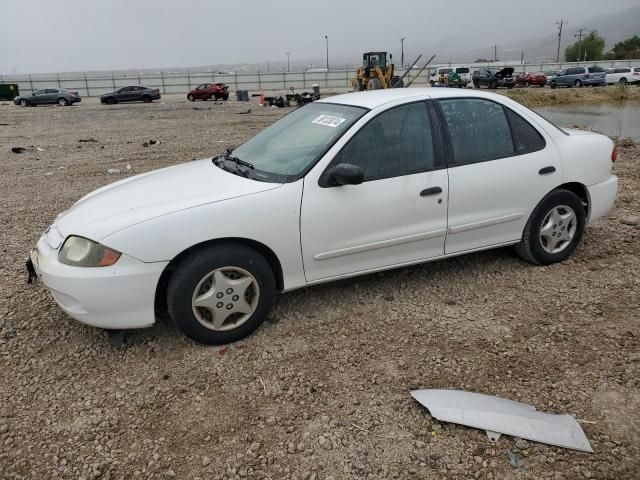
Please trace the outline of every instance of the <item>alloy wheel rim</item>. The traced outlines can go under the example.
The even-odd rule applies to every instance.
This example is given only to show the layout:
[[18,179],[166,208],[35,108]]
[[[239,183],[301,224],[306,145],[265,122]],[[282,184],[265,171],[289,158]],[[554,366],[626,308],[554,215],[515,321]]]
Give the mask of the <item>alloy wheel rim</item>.
[[204,276],[197,285],[192,296],[192,310],[199,323],[208,329],[216,331],[227,331],[237,328],[250,319],[257,307],[259,299],[259,289],[258,282],[252,274],[242,268],[229,266],[215,269]]
[[64,106],[66,103],[67,102],[63,99],[61,99],[58,101],[59,105],[60,105]]
[[577,229],[577,217],[574,210],[570,207],[565,205],[561,205],[553,208],[546,214],[541,225],[539,235],[540,243],[544,251],[550,254],[556,254],[565,250],[572,242],[575,236]]

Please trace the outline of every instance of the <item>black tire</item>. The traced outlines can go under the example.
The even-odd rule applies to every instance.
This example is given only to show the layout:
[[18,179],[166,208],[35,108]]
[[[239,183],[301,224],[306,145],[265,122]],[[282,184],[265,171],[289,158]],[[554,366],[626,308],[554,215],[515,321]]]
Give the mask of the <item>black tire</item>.
[[151,103],[152,101],[152,97],[148,95],[146,95],[142,97],[143,102],[146,103]]
[[105,104],[112,105],[117,103],[117,101],[114,97],[110,97],[105,100]]
[[30,106],[30,103],[25,99],[21,99],[19,103],[21,107],[26,107]]
[[555,89],[557,85],[556,84],[555,82],[551,82],[550,87],[551,89]]
[[[224,244],[202,248],[196,251],[180,262],[169,282],[167,289],[167,303],[169,315],[187,336],[196,341],[205,344],[225,344],[239,340],[249,335],[258,328],[270,312],[276,292],[274,273],[265,258],[252,249],[242,245]],[[199,283],[209,274],[215,270],[224,267],[234,267],[242,269],[251,274],[257,283],[259,293],[256,306],[251,317],[233,329],[225,330],[214,330],[203,325],[196,317],[192,303],[194,292]],[[225,296],[222,302],[228,301]]]
[[490,82],[488,88],[491,89],[497,89],[498,86],[497,81],[494,80]]
[[229,94],[227,93],[223,95],[222,98],[223,101],[227,101],[229,98]]
[[189,94],[188,93],[187,98],[190,102],[194,102],[195,101],[195,97],[191,94]]
[[[522,240],[516,247],[517,253],[525,260],[536,265],[548,265],[566,260],[575,250],[579,244],[583,235],[586,216],[585,208],[580,199],[572,192],[562,189],[556,189],[545,196],[534,209],[524,229]],[[575,234],[569,243],[558,253],[547,252],[543,247],[540,232],[544,220],[555,207],[568,206],[575,212]]]
[[63,106],[68,106],[69,104],[68,100],[63,97],[60,97],[57,101],[58,105]]
[[578,80],[575,81],[574,84],[575,87],[580,88],[583,86],[582,81],[578,79]]
[[527,88],[529,88],[530,85],[528,81],[525,81],[524,83],[524,87]]
[[627,83],[627,79],[623,77],[623,79],[622,77],[619,81],[620,84],[626,85]]
[[480,86],[478,82],[473,82],[474,88],[478,89],[479,87],[480,89]]

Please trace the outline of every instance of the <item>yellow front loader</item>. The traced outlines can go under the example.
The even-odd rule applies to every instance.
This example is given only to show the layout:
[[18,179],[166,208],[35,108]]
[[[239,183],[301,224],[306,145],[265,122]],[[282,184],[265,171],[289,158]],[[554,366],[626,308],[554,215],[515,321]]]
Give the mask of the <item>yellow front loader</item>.
[[389,64],[387,61],[387,52],[368,52],[363,54],[363,61],[362,65],[356,68],[356,74],[352,81],[352,86],[354,91],[359,91],[402,87],[399,77],[394,76],[394,64],[391,63],[393,55],[389,54]]

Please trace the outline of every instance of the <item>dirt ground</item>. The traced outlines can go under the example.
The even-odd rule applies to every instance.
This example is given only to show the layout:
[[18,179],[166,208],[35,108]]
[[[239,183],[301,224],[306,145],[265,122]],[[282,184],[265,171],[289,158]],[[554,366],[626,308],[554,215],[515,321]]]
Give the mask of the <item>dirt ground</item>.
[[[0,104],[0,247],[5,259],[0,265],[0,479],[310,479],[411,478],[483,479],[637,479],[640,471],[640,226],[633,225],[640,199],[640,149],[632,144],[621,148],[615,169],[622,182],[614,211],[588,228],[582,245],[568,262],[548,267],[534,267],[521,261],[510,249],[500,249],[281,294],[269,320],[252,337],[225,348],[202,347],[188,340],[166,320],[147,330],[131,332],[123,350],[111,347],[104,332],[73,321],[56,306],[43,284],[26,285],[25,256],[57,214],[92,189],[132,174],[211,155],[240,142],[283,115],[285,110],[260,108],[256,104],[188,102],[181,96],[168,96],[158,103],[102,106],[93,98],[73,107],[23,108]],[[504,436],[492,445],[482,431],[435,421],[408,393],[413,388],[454,388],[492,394],[529,403],[548,413],[570,413],[581,420],[595,453],[586,454]],[[518,457],[518,468],[509,464],[508,449]],[[25,154],[10,153],[13,146],[27,148]],[[145,147],[150,138],[162,143]]]

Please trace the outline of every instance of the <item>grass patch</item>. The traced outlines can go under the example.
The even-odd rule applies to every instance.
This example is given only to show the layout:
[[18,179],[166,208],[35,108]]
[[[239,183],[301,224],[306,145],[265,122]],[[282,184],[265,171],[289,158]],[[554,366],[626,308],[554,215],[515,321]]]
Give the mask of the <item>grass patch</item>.
[[640,87],[617,84],[613,86],[601,87],[565,88],[560,89],[540,88],[520,88],[509,90],[501,90],[497,92],[502,94],[528,107],[533,107],[578,104],[591,104],[611,102],[632,101],[640,101]]

